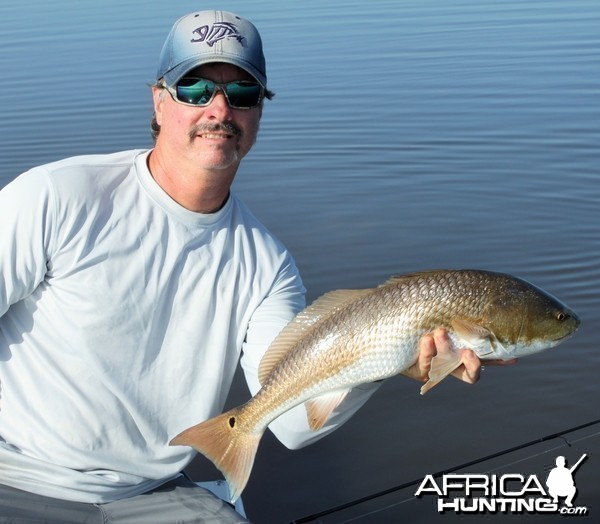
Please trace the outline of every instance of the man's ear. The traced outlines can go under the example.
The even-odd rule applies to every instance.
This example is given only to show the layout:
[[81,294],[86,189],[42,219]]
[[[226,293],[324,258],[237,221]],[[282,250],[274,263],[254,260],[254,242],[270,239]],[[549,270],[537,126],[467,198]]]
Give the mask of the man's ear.
[[156,86],[152,86],[152,94],[153,98],[154,110],[156,121],[159,126],[163,123],[161,121],[162,119],[162,107],[166,90],[162,88]]

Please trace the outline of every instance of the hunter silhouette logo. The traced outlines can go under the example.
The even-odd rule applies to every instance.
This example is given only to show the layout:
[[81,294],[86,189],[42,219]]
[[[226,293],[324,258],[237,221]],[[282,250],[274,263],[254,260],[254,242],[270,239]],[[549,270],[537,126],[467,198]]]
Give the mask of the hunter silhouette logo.
[[587,458],[587,454],[583,454],[576,464],[569,469],[566,466],[566,459],[563,455],[556,458],[556,466],[549,474],[546,483],[550,495],[556,504],[558,501],[559,497],[565,497],[565,505],[568,507],[573,507],[573,500],[577,491],[573,478],[573,474],[583,461]]
[[[574,507],[573,503],[577,490],[574,480],[574,474],[588,456],[584,453],[571,468],[567,468],[567,460],[563,455],[555,458],[555,467],[549,472],[545,484],[535,475],[509,474],[498,475],[492,474],[444,474],[437,482],[432,474],[426,476],[415,493],[416,498],[426,494],[437,495],[437,509],[439,513],[453,512],[457,514],[535,514],[588,515],[588,507]],[[560,503],[564,498],[564,504]]]

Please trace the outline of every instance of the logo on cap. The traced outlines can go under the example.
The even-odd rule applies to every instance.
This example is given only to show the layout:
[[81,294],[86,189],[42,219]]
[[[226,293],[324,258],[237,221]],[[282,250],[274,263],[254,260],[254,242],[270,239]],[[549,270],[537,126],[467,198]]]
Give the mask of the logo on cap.
[[218,22],[211,26],[205,25],[198,28],[193,31],[193,34],[198,35],[190,40],[193,43],[199,43],[204,42],[211,47],[217,42],[226,38],[235,38],[242,44],[244,37],[239,33],[234,23]]

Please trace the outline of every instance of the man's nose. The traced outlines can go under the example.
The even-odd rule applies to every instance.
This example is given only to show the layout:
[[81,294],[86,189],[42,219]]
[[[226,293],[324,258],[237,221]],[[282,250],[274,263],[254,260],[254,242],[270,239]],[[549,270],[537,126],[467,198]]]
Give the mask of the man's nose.
[[214,118],[219,119],[226,120],[230,118],[232,113],[226,97],[223,91],[219,89],[215,94],[214,98],[207,107],[208,116]]

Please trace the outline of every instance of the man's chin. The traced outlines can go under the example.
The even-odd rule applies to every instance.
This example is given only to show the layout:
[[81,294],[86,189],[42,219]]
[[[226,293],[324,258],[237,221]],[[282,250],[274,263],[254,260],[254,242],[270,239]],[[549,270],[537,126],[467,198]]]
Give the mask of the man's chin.
[[205,159],[201,162],[205,169],[213,171],[223,171],[231,169],[233,167],[237,167],[240,161],[239,155],[237,154],[231,154],[226,156],[209,158]]

